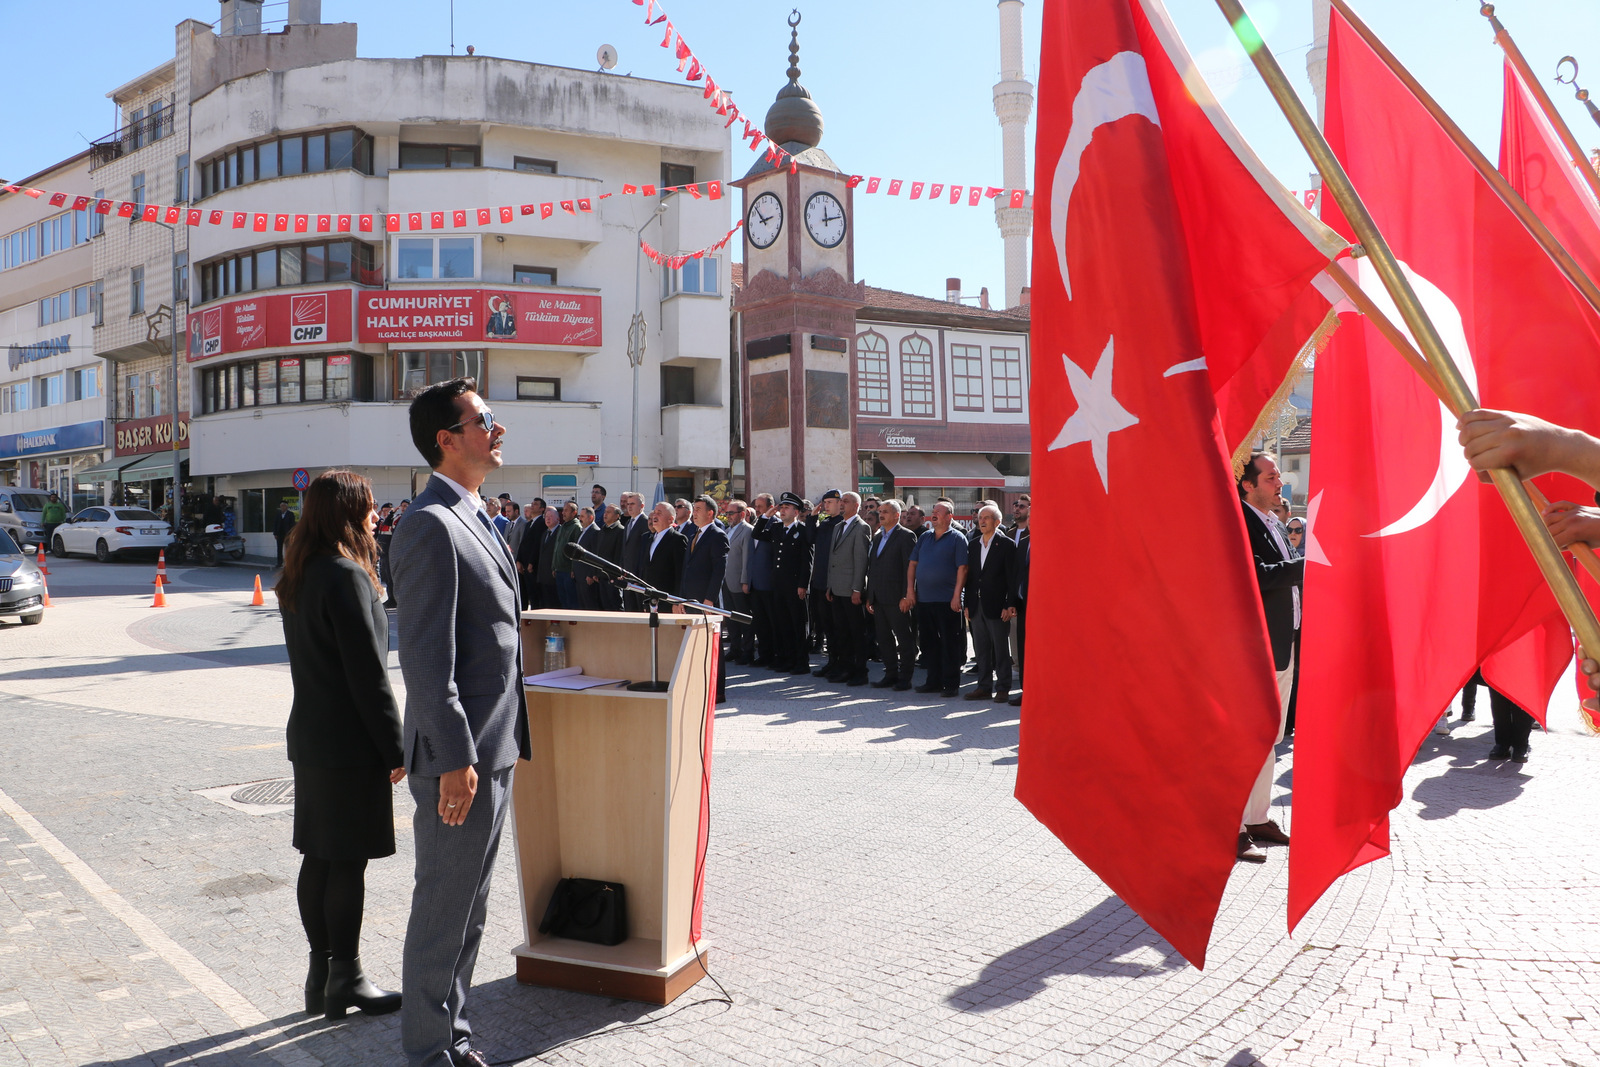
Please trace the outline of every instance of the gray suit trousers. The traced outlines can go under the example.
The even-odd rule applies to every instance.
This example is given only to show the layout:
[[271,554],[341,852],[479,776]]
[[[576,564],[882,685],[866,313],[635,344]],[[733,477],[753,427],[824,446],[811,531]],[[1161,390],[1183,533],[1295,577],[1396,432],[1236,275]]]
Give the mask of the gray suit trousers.
[[1012,683],[1012,663],[1010,647],[1011,622],[983,617],[981,611],[975,610],[969,622],[977,665],[977,685],[980,690],[987,689],[997,693],[1008,693]]
[[446,826],[438,814],[439,778],[412,775],[407,778],[416,806],[413,822],[416,867],[414,891],[403,956],[402,1044],[409,1067],[449,1067],[470,1048],[471,1028],[463,1013],[483,933],[491,878],[509,801],[513,768],[478,776],[477,794],[462,826]]

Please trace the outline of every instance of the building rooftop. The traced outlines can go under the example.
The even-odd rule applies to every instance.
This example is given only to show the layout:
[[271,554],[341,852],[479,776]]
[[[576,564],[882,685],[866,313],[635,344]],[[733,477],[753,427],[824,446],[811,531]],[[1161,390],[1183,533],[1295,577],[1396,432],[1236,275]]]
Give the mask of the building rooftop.
[[[866,303],[858,317],[866,319],[904,319],[962,327],[1026,329],[1031,317],[1028,304],[1008,309],[986,309],[966,304],[867,285],[865,289]],[[729,268],[733,287],[742,288],[745,281],[745,264],[735,263]]]

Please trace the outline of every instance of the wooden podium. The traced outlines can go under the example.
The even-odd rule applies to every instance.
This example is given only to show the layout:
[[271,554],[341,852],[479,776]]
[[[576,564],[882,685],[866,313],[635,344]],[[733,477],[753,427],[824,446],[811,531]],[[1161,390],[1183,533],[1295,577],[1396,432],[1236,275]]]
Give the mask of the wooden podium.
[[[519,982],[666,1005],[704,976],[705,940],[697,957],[691,936],[698,938],[709,805],[709,762],[714,705],[718,620],[709,616],[661,613],[658,633],[660,675],[669,685],[665,692],[634,692],[620,687],[574,691],[526,686],[533,760],[518,764],[514,778],[512,812],[526,941],[515,950]],[[568,664],[594,677],[649,681],[651,632],[648,613],[542,610],[522,613],[523,666],[530,675],[541,672],[545,637],[554,631],[565,638]],[[537,932],[557,881],[565,876],[621,882],[627,894],[628,939],[615,947],[557,938]]]

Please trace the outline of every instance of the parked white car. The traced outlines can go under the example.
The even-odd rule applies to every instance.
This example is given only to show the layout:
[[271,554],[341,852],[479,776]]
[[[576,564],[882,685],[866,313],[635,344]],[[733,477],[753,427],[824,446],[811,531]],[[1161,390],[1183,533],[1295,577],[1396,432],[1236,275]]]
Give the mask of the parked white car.
[[139,507],[94,506],[84,509],[55,530],[51,548],[56,557],[65,558],[73,554],[93,554],[100,562],[107,562],[124,552],[144,552],[152,556],[169,545],[172,539],[169,525],[153,512]]
[[40,623],[43,617],[43,579],[33,559],[27,555],[5,529],[0,529],[0,616],[19,616],[22,623],[33,625]]

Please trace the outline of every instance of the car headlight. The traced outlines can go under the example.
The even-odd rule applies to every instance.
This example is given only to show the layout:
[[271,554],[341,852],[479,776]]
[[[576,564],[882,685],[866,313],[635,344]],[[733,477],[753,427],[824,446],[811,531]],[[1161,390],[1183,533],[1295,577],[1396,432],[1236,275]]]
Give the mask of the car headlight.
[[13,581],[13,589],[17,588],[38,586],[42,585],[42,578],[38,573],[32,572],[23,572],[14,576]]

